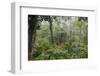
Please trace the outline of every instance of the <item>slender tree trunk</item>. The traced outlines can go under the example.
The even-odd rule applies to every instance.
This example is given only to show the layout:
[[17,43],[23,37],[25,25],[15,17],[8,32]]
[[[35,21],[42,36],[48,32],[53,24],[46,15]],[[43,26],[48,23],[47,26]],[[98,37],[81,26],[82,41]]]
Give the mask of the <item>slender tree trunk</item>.
[[72,38],[71,37],[72,27],[71,22],[72,24],[71,19],[71,17],[68,17],[69,30],[69,42],[68,40],[69,44],[68,51],[71,52],[72,51],[71,46],[72,42],[71,41]]
[[50,26],[50,27],[51,39],[52,45],[54,43],[53,34],[52,25],[52,21],[49,22]]
[[80,34],[79,38],[80,36],[79,41],[79,48],[81,45],[80,46],[81,40],[81,31],[82,21],[80,19],[81,24],[80,25],[80,32],[79,36]]

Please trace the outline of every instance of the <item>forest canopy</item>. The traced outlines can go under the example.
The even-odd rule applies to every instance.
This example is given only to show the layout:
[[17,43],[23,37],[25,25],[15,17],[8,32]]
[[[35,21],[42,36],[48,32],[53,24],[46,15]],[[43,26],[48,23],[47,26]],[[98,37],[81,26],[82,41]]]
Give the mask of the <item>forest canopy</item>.
[[47,60],[64,59],[75,59],[84,58],[88,58],[88,17],[69,16],[54,16],[38,15],[28,15],[28,60]]

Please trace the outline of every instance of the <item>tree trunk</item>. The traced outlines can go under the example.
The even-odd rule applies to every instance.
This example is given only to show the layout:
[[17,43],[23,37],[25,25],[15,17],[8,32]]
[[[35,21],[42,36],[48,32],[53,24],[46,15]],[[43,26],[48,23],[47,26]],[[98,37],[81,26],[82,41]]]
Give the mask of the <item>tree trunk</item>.
[[81,24],[80,25],[80,32],[79,36],[80,34],[79,38],[80,36],[79,41],[79,46],[80,48],[81,38],[81,32],[82,20],[80,20]]
[[31,57],[33,53],[33,49],[31,49],[35,47],[36,33],[36,27],[38,20],[37,21],[38,16],[33,15],[29,15],[28,18],[28,53]]
[[53,34],[52,25],[52,21],[49,22],[50,26],[50,27],[51,39],[52,45],[54,43]]
[[68,41],[69,39],[68,43],[69,47],[68,46],[68,51],[71,52],[72,50],[71,46],[72,42],[71,41],[72,37],[71,39],[72,35],[71,37],[72,31],[72,24],[70,23],[72,23],[70,15],[68,18],[68,22],[69,26],[68,25],[69,29],[69,37]]
[[28,36],[28,52],[31,53],[32,49],[32,42],[33,32],[30,33],[29,31]]
[[[32,45],[33,48],[35,48],[35,44],[36,38],[36,28],[35,26],[33,33]],[[33,51],[32,50],[32,52],[33,52]]]

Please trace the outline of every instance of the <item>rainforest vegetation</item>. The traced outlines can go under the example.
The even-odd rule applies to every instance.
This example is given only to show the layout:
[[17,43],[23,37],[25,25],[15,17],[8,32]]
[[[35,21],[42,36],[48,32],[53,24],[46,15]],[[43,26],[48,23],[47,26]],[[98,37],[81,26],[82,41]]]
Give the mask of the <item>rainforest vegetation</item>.
[[48,60],[65,59],[75,59],[84,58],[88,58],[88,18],[86,17],[70,16],[58,16],[36,15],[28,15],[28,60]]

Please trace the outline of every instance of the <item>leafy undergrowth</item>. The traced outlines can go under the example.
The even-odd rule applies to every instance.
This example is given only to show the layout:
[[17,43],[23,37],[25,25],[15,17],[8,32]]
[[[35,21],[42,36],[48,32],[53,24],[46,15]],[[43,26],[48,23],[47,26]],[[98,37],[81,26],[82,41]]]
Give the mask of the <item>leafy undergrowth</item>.
[[43,45],[38,45],[32,54],[32,56],[29,56],[29,60],[48,60],[63,59],[75,59],[84,58],[88,58],[88,53],[86,48],[84,48],[84,46],[79,48],[75,47],[72,49],[67,50],[69,49],[67,48],[69,48],[68,45],[64,44],[65,45],[61,44],[63,45],[53,45],[47,44],[45,45],[41,44]]

